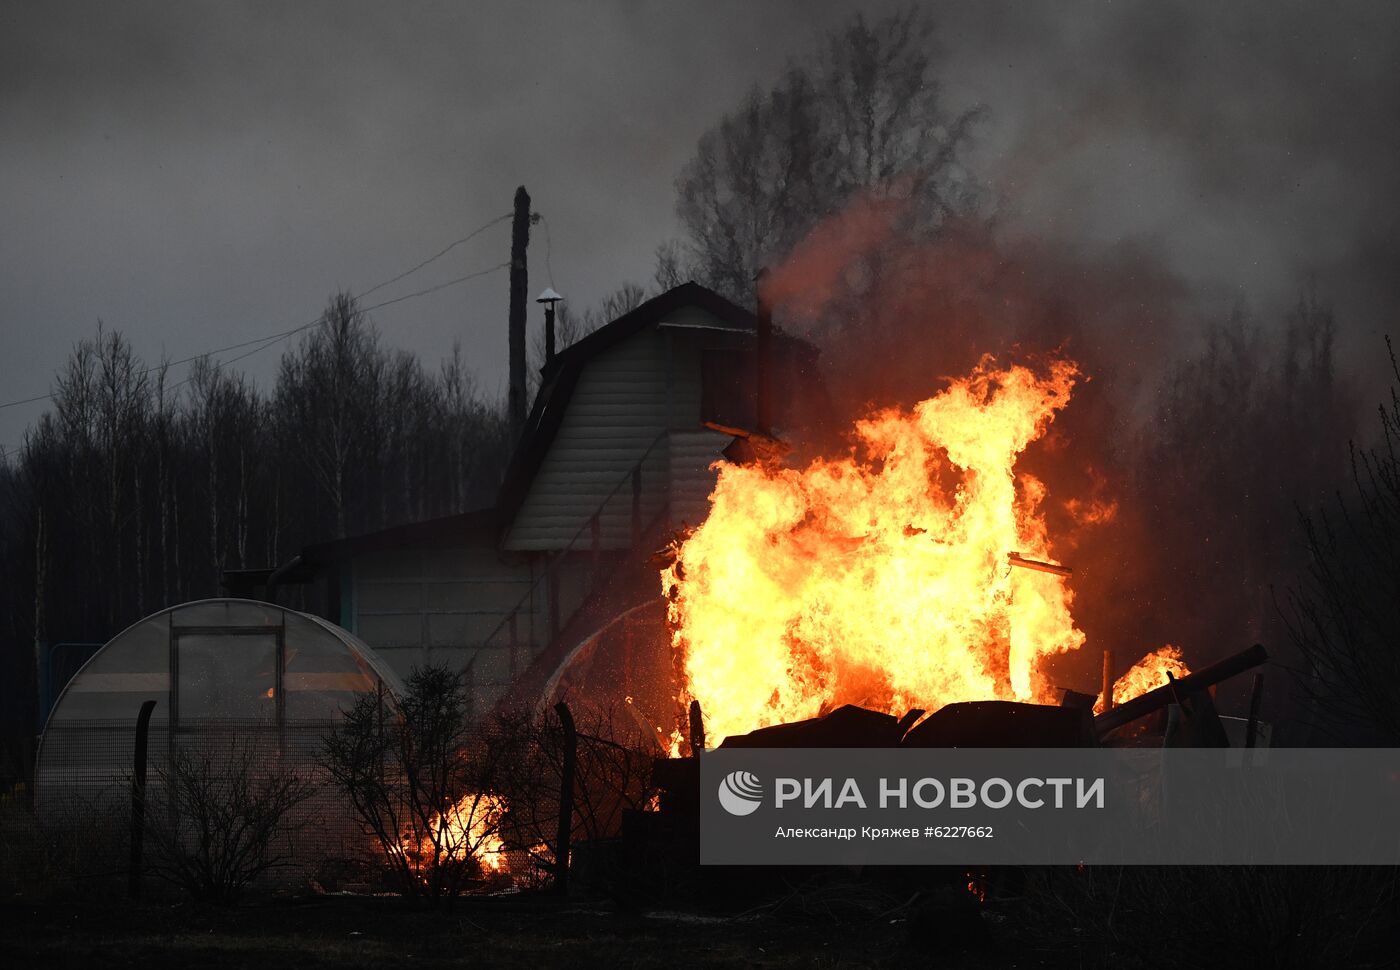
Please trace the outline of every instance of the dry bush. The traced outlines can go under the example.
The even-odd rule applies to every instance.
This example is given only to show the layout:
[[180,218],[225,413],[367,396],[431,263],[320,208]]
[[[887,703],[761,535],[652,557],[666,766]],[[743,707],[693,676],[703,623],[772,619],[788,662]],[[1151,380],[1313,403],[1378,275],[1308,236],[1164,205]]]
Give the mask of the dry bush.
[[24,790],[18,789],[0,797],[0,896],[30,900],[55,899],[98,891],[122,891],[128,866],[129,789],[124,786],[96,791],[70,791],[46,801],[41,818]]
[[405,695],[397,704],[389,695],[364,694],[324,739],[324,766],[340,789],[345,792],[365,833],[376,841],[393,885],[406,896],[436,903],[450,901],[484,871],[479,856],[494,840],[501,810],[491,791],[498,751],[481,743],[469,723],[466,691],[461,675],[442,667],[417,668],[409,678]]
[[230,737],[224,745],[178,746],[167,763],[158,766],[146,799],[146,835],[150,851],[149,871],[200,900],[227,903],[234,901],[251,883],[270,870],[292,864],[289,837],[311,821],[296,811],[316,793],[316,786],[297,772],[278,764],[259,747]]

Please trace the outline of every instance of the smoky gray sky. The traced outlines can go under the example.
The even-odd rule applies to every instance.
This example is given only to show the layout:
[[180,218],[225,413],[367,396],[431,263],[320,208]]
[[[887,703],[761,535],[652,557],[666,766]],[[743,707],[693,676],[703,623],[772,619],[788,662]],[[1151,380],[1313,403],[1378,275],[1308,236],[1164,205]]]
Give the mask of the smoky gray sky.
[[[546,220],[530,247],[530,291],[551,283],[582,309],[625,280],[649,284],[656,244],[679,234],[672,183],[702,134],[754,84],[765,85],[858,8],[875,17],[888,6],[823,2],[601,3],[0,3],[0,403],[48,393],[55,368],[99,320],[127,335],[145,359],[180,358],[314,320],[332,291],[363,292],[509,209],[514,188],[525,183]],[[1199,293],[1204,309],[1241,299],[1267,317],[1311,281],[1337,306],[1351,341],[1371,348],[1396,319],[1400,186],[1400,17],[1394,4],[1087,3],[932,4],[942,47],[941,74],[949,104],[988,107],[970,166],[999,196],[1007,233],[1048,236],[1070,247],[1150,246]],[[373,312],[386,341],[435,363],[460,339],[486,392],[504,393],[507,282],[503,272]],[[503,262],[510,229],[503,223],[369,301],[391,298]],[[0,409],[0,446],[13,449],[47,402]],[[235,363],[266,388],[285,343]]]

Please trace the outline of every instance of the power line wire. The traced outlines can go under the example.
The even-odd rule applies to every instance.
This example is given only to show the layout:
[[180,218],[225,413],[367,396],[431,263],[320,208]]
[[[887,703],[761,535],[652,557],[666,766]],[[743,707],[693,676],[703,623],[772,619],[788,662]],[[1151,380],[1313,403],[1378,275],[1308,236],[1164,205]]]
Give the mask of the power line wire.
[[486,230],[494,226],[513,218],[513,213],[507,213],[487,223],[465,236],[449,244],[437,253],[409,269],[390,279],[376,285],[358,295],[357,300],[401,280],[423,268],[445,255],[453,249],[469,241]]
[[[281,340],[313,327],[322,320],[319,314],[315,319],[279,333],[266,335],[147,368],[143,373],[149,374],[162,369],[186,364],[202,358],[255,345],[260,345],[247,354],[236,357],[225,363],[230,364],[253,355]],[[514,213],[508,213],[490,220],[465,236],[450,243],[436,253],[393,277],[365,290],[356,296],[357,300],[414,274],[490,228],[512,218]],[[498,270],[510,264],[506,262],[497,266],[366,308],[366,312],[439,290]],[[51,399],[53,392],[0,404],[0,410]],[[187,379],[171,386],[172,390],[188,383]]]
[[[433,293],[452,286],[502,270],[510,265],[509,260],[492,267],[456,278],[421,290],[378,303],[368,307],[360,308],[360,312],[365,313]],[[268,338],[257,347],[228,361],[218,361],[218,367],[225,367],[254,355],[298,332],[317,325],[323,320],[319,315],[317,319],[292,330]],[[193,375],[173,385],[168,389],[173,391],[193,380]]]
[[12,407],[44,400],[51,398],[52,394],[50,393],[26,399],[9,402],[4,404],[0,404],[0,409]]

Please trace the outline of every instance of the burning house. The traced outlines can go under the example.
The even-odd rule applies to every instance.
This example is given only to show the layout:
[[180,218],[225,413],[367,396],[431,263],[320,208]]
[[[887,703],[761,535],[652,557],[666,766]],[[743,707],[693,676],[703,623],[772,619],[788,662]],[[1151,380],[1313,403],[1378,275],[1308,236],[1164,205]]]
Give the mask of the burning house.
[[785,390],[774,398],[774,424],[787,427],[801,416],[826,416],[814,347],[778,332],[760,339],[759,318],[703,287],[689,282],[648,301],[551,357],[494,507],[309,547],[277,576],[229,576],[230,584],[326,583],[328,618],[360,637],[401,677],[423,663],[447,664],[466,673],[478,718],[502,704],[532,704],[551,694],[632,703],[654,727],[666,722],[673,695],[665,609],[652,552],[705,518],[716,477],[713,465],[725,455],[751,446],[744,436],[759,425],[759,344],[768,344],[769,381]]
[[[766,308],[752,314],[694,282],[661,294],[549,358],[496,503],[489,508],[313,546],[265,582],[324,582],[330,618],[363,639],[399,676],[433,662],[464,671],[478,719],[500,708],[533,708],[563,696],[600,707],[621,704],[669,751],[686,750],[684,704],[699,699],[710,744],[851,707],[880,712],[896,724],[909,712],[984,702],[1107,709],[1192,671],[1171,645],[1149,651],[1120,678],[1106,657],[1102,691],[1082,693],[1056,665],[1089,649],[1073,615],[1072,569],[1059,563],[1041,509],[1045,484],[1016,468],[1018,456],[1045,433],[1083,378],[1071,360],[1002,367],[990,359],[910,409],[874,412],[853,424],[848,455],[798,461],[781,439],[782,431],[834,425],[810,344],[774,331]],[[1096,732],[1081,725],[1067,729],[1092,739]]]
[[[1047,487],[1016,464],[1067,405],[1080,374],[1070,360],[1003,366],[988,358],[911,408],[877,410],[854,423],[844,455],[801,455],[804,429],[834,427],[811,344],[775,331],[763,303],[755,315],[690,282],[635,308],[550,358],[494,506],[308,547],[280,569],[226,575],[229,592],[264,598],[188,604],[145,621],[104,647],[69,685],[50,719],[37,773],[43,802],[72,804],[78,794],[67,774],[94,770],[90,755],[64,757],[68,722],[110,717],[138,691],[166,698],[154,736],[172,752],[230,719],[259,723],[259,738],[309,763],[325,728],[361,692],[396,694],[415,668],[435,663],[463,673],[476,721],[507,711],[536,711],[557,700],[624,721],[653,740],[661,813],[636,811],[650,785],[628,783],[595,836],[631,832],[631,845],[690,858],[700,751],[715,745],[771,747],[1073,747],[1122,742],[1121,729],[1169,707],[1174,713],[1151,743],[1232,744],[1207,688],[1264,661],[1260,647],[1194,673],[1174,647],[1151,650],[1120,679],[1106,659],[1101,696],[1067,688],[1057,661],[1086,651],[1086,636],[1074,622],[1070,567],[1059,562],[1042,511]],[[328,616],[311,618],[277,606],[278,589],[290,583],[322,583]],[[99,768],[105,796],[116,790],[131,750],[124,741]],[[366,850],[347,815],[336,855],[356,859]],[[506,835],[494,836],[486,868],[503,871]],[[511,852],[546,843],[533,831],[512,836]],[[1256,710],[1232,743],[1260,740]],[[570,785],[562,781],[544,800],[562,813]],[[528,815],[518,797],[497,806],[502,818]],[[458,806],[497,797],[478,786]]]

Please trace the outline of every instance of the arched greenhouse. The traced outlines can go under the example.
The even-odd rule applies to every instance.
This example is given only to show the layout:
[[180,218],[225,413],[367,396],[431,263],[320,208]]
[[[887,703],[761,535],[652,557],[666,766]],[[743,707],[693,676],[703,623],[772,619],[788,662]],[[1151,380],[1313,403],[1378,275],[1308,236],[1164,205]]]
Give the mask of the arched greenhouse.
[[342,795],[328,787],[321,764],[324,735],[363,693],[399,695],[403,689],[395,674],[352,634],[319,618],[265,602],[217,598],[172,607],[139,621],[109,641],[72,678],[57,699],[45,727],[35,767],[35,809],[43,826],[85,832],[113,858],[126,851],[138,715],[144,701],[155,701],[148,734],[148,804],[155,815],[172,799],[161,783],[175,776],[170,766],[195,760],[217,779],[224,769],[241,764],[259,779],[292,775],[311,785],[316,793],[297,805],[277,852],[301,875],[311,875],[329,859],[364,859],[371,850]]

